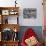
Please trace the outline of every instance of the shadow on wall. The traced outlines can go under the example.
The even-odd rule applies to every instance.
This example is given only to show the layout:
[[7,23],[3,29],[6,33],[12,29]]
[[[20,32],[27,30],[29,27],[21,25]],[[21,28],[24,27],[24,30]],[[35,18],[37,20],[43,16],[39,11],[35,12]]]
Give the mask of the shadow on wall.
[[43,42],[43,35],[42,31],[43,33],[42,26],[21,26],[20,29],[19,35],[20,43],[22,39],[25,32],[28,28],[32,28],[36,33],[38,38],[41,43]]

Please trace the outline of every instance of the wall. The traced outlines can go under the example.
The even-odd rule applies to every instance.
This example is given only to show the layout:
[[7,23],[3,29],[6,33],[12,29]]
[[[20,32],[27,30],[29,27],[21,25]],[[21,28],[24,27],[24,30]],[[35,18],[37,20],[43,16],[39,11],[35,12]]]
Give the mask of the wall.
[[[27,1],[29,0],[25,0],[23,1],[18,1],[20,2],[22,7],[21,6],[22,11],[21,9],[20,14],[21,12],[20,16],[21,14],[20,19],[20,25],[25,26],[43,26],[43,12],[42,8],[43,8],[42,4],[42,0],[31,0]],[[35,20],[34,18],[26,19],[23,18],[23,13],[22,15],[23,12],[23,8],[36,8],[37,10],[37,18]]]
[[[20,12],[19,16],[20,14],[19,20],[19,24],[22,26],[43,26],[43,9],[42,11],[43,7],[42,4],[42,0],[20,0],[22,1],[18,0],[17,1],[17,2],[20,7],[20,11],[18,12]],[[23,16],[23,8],[36,8],[37,10],[37,16],[36,14],[37,18],[36,19],[32,18],[28,19],[24,19]],[[15,5],[14,1],[16,0],[8,0],[10,1],[6,0],[0,0],[0,6],[3,6],[1,7],[6,6],[14,6]]]
[[0,0],[0,6],[3,7],[7,7],[14,6],[15,3],[13,2],[16,0]]

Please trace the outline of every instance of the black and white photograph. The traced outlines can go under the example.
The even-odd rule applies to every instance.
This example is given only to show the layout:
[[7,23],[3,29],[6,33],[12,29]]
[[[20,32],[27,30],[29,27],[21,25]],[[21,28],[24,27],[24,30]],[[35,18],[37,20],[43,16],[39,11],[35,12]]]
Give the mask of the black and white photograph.
[[24,8],[23,11],[23,17],[26,18],[36,18],[37,16],[37,9],[35,8]]

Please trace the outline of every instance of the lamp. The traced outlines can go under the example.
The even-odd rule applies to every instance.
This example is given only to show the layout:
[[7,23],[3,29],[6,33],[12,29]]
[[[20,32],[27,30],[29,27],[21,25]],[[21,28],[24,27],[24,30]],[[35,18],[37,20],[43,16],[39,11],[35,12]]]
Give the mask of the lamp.
[[15,8],[17,3],[16,1],[18,0],[15,0]]

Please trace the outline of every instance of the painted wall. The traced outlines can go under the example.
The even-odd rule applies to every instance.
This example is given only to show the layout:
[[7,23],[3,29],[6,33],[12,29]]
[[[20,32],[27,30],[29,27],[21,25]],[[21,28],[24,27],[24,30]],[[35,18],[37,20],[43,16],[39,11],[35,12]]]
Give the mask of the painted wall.
[[[18,4],[16,5],[20,7],[19,11],[20,9],[19,14],[20,12],[19,16],[20,14],[19,20],[19,24],[22,26],[43,26],[43,9],[42,11],[43,7],[42,4],[42,0],[17,0],[17,2]],[[37,16],[36,14],[37,18],[36,19],[32,18],[28,19],[24,19],[23,16],[23,8],[36,8],[37,10]],[[6,0],[0,0],[0,6],[4,7],[5,5],[5,7],[8,6],[15,6],[15,5],[14,1],[16,0],[8,0],[10,1]]]
[[[23,1],[18,1],[20,2],[22,7],[20,11],[21,15],[20,13],[21,16],[20,17],[20,25],[25,26],[43,26],[43,12],[42,8],[43,8],[42,4],[42,0],[25,0]],[[36,8],[37,10],[37,18],[35,20],[34,18],[26,19],[23,18],[23,13],[22,15],[23,11],[23,8]]]

